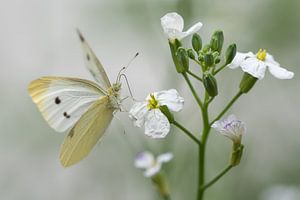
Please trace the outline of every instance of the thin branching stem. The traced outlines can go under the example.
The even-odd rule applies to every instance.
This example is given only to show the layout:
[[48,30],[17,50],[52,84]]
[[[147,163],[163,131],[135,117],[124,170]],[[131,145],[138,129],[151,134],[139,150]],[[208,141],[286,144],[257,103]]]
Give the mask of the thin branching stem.
[[201,188],[204,190],[208,188],[214,184],[216,182],[223,176],[233,167],[232,165],[228,165],[225,169],[222,170],[219,174],[206,184]]
[[195,137],[197,136],[195,136],[188,130],[183,126],[181,124],[174,120],[172,123],[174,125],[181,130],[189,137],[195,142],[199,145],[201,145],[201,144],[200,140]]

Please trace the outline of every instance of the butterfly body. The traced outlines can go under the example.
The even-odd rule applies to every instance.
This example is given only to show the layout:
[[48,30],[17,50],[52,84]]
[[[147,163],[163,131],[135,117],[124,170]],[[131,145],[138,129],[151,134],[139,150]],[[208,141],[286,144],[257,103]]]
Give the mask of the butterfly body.
[[37,106],[45,119],[52,128],[59,132],[69,131],[61,147],[60,158],[61,164],[65,167],[70,166],[80,161],[87,156],[95,145],[102,137],[113,118],[113,113],[120,109],[120,98],[121,84],[119,80],[115,83],[111,84],[102,65],[79,31],[79,36],[85,56],[86,65],[93,76],[97,83],[84,79],[65,77],[53,77],[49,76],[40,78],[31,82],[28,88],[29,93],[33,101]]

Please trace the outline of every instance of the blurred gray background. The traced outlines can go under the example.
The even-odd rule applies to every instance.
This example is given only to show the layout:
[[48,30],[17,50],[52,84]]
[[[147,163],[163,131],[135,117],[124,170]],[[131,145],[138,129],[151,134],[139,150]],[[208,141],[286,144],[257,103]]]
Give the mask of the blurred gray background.
[[[283,198],[269,193],[279,187],[299,194],[300,182],[300,141],[299,104],[300,100],[299,85],[300,1],[296,0],[255,0],[249,1],[227,0],[109,0],[54,0],[50,1],[28,0],[1,1],[0,14],[0,92],[0,125],[1,129],[0,150],[0,199],[47,200],[82,200],[106,199],[115,200],[148,200],[160,199],[150,181],[142,176],[142,172],[133,167],[133,160],[136,153],[143,150],[150,150],[157,154],[171,150],[175,155],[174,160],[163,167],[170,181],[173,200],[195,199],[197,178],[197,148],[185,135],[173,128],[165,140],[152,140],[143,135],[143,129],[135,129],[125,113],[119,113],[112,123],[101,143],[96,146],[88,158],[73,167],[65,169],[60,165],[58,158],[59,150],[64,134],[57,133],[48,126],[31,100],[27,92],[29,82],[43,75],[71,76],[92,79],[84,66],[82,53],[75,29],[79,27],[103,63],[111,80],[115,79],[117,73],[137,51],[141,54],[126,72],[136,99],[143,99],[149,92],[172,88],[177,88],[186,101],[184,110],[176,115],[179,121],[199,135],[200,116],[194,112],[196,105],[181,77],[176,74],[172,65],[167,41],[160,26],[160,17],[171,11],[178,11],[186,20],[186,28],[200,20],[204,25],[200,33],[206,43],[215,29],[224,30],[226,45],[236,41],[239,51],[256,51],[260,48],[265,48],[285,67],[296,73],[294,79],[284,81],[275,79],[269,73],[264,80],[258,82],[250,93],[242,97],[228,113],[234,113],[247,123],[248,132],[244,137],[245,153],[240,166],[236,167],[206,193],[207,199],[260,200],[287,200],[300,199],[294,195],[287,195]],[[207,180],[212,177],[227,164],[232,142],[212,131],[209,142],[207,169]],[[220,92],[210,111],[214,117],[236,92],[242,71],[228,69],[218,76]],[[184,41],[189,45],[190,37]],[[124,85],[124,95],[128,93]]]

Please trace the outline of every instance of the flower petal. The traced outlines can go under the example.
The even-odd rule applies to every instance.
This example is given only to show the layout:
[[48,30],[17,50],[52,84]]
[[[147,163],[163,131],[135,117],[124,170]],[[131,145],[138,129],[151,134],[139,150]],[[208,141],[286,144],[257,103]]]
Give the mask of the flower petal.
[[159,155],[156,160],[157,160],[158,163],[163,163],[168,162],[173,158],[173,154],[171,153],[166,153]]
[[268,69],[273,76],[279,79],[292,79],[294,77],[294,73],[285,69],[285,68],[280,67],[279,63],[278,65],[277,65],[273,63],[270,62],[266,62],[266,64],[268,67]]
[[136,102],[132,107],[129,112],[129,117],[132,119],[135,126],[140,127],[144,124],[144,120],[145,116],[146,115],[148,111],[147,107],[147,103],[145,102]]
[[203,24],[200,22],[199,22],[195,24],[191,27],[185,32],[186,34],[186,36],[191,35],[197,32],[202,28]]
[[266,68],[267,68],[265,63],[264,62],[259,60],[255,57],[253,57],[245,60],[240,64],[243,71],[246,72],[259,79],[263,79],[265,74]]
[[170,13],[168,13],[161,18],[161,25],[165,33],[168,37],[168,38],[173,39],[177,38],[178,34],[182,33],[183,28],[184,26],[184,22],[182,17],[178,14],[174,12]]
[[161,164],[157,162],[156,164],[151,167],[146,169],[144,173],[144,176],[147,177],[151,177],[158,173],[159,172],[161,168]]
[[178,92],[174,89],[169,89],[171,90],[165,90],[158,92],[153,93],[155,97],[159,103],[161,105],[165,105],[172,111],[178,112],[179,111],[183,108],[184,103],[184,99],[180,96],[179,96]]
[[145,134],[153,138],[163,138],[169,133],[170,129],[170,125],[168,120],[164,114],[158,109],[152,109],[154,110],[150,110],[145,120]]
[[251,57],[255,57],[255,56],[252,52],[244,53],[237,52],[233,60],[230,64],[226,65],[230,68],[233,69],[240,67],[241,64],[246,58]]
[[241,141],[242,136],[246,131],[245,123],[237,119],[234,115],[230,115],[227,119],[220,120],[215,122],[212,126],[212,128],[216,129],[218,132],[232,140],[232,141],[236,143],[240,143]]
[[150,152],[144,151],[145,152],[141,152],[138,154],[137,155],[135,159],[135,164],[134,162],[135,167],[139,168],[143,168],[146,169],[151,167],[151,165],[152,167],[154,162],[155,164],[154,156]]

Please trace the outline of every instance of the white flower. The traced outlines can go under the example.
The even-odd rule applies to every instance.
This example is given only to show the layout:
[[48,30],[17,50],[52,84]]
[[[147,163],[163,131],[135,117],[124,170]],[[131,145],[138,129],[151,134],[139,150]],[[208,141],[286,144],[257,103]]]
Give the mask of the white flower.
[[279,63],[274,60],[273,56],[269,54],[264,50],[260,49],[258,53],[256,55],[251,52],[245,53],[239,53],[238,51],[232,62],[228,66],[229,68],[234,69],[238,67],[241,67],[244,72],[246,72],[259,79],[263,79],[267,68],[273,76],[279,79],[289,79],[293,78],[294,74],[294,73],[289,71],[284,68],[281,67]]
[[239,144],[241,143],[242,135],[246,132],[246,128],[244,122],[241,121],[236,118],[237,117],[233,115],[229,115],[227,119],[224,119],[219,121],[213,122],[215,123],[211,126],[223,135],[227,137],[233,141],[234,143]]
[[158,173],[160,171],[162,164],[168,162],[173,158],[173,154],[171,153],[165,153],[160,155],[155,159],[152,153],[146,151],[138,154],[135,159],[135,164],[134,162],[135,167],[145,169],[144,174],[145,177],[151,177]]
[[183,108],[184,100],[183,98],[179,96],[178,92],[174,89],[169,89],[171,90],[166,90],[158,92],[155,92],[149,95],[144,102],[138,102],[134,104],[129,112],[129,116],[134,122],[134,126],[140,127],[145,126],[145,134],[153,138],[163,138],[167,135],[170,130],[170,124],[166,116],[160,111],[159,107],[164,105],[168,107],[169,110],[177,112]]
[[183,31],[184,25],[184,21],[182,17],[178,14],[174,12],[170,13],[168,13],[161,18],[161,25],[165,33],[169,39],[169,40],[173,40],[176,39],[180,40],[187,36],[197,32],[198,31],[199,31],[202,26],[202,23],[200,22],[197,23],[190,28],[186,31]]

